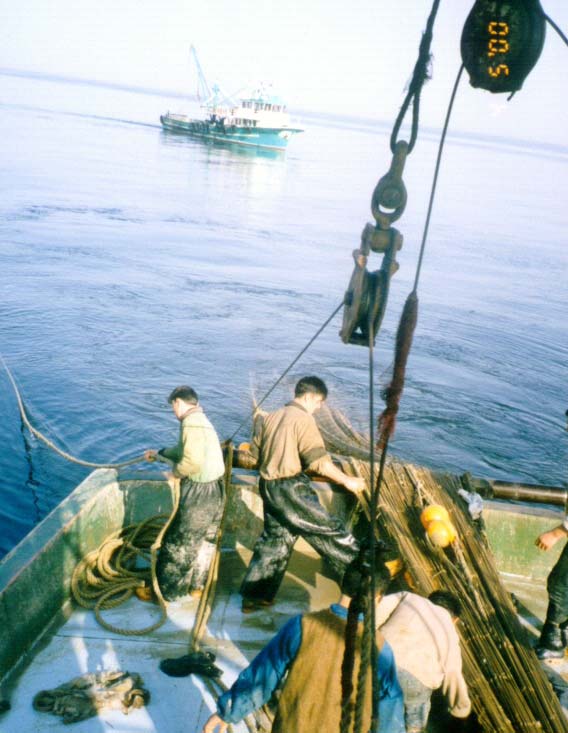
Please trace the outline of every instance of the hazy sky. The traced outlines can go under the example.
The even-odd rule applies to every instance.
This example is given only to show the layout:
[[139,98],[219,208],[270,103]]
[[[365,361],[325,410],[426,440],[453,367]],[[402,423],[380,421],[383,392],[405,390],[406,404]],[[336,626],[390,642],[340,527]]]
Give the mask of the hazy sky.
[[[430,10],[430,0],[353,0],[349,2],[333,0],[186,0],[48,0],[0,0],[0,68],[35,71],[140,86],[195,93],[195,75],[189,64],[189,45],[195,43],[208,78],[218,81],[231,93],[250,80],[270,80],[292,108],[376,117],[388,121],[394,119],[402,101],[404,88],[414,67],[419,41]],[[452,128],[567,143],[568,103],[564,94],[568,75],[568,48],[549,26],[543,55],[519,94],[508,103],[505,96],[472,90],[465,78],[457,99]],[[441,126],[453,81],[460,65],[459,45],[461,29],[474,0],[442,0],[434,32],[433,78],[423,91],[422,122],[432,126]],[[564,0],[542,0],[545,11],[568,34],[568,2]]]

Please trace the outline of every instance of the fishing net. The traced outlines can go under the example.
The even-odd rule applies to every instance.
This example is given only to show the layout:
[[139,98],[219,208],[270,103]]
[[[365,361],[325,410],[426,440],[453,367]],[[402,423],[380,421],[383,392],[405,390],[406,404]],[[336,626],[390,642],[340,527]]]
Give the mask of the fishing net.
[[[472,520],[466,502],[458,492],[463,488],[459,477],[389,460],[386,466],[378,503],[378,533],[392,546],[397,548],[414,591],[425,596],[438,589],[450,590],[459,596],[463,609],[458,629],[461,640],[464,671],[479,729],[487,733],[547,732],[552,733],[568,732],[568,721],[545,673],[533,650],[527,633],[521,624],[509,593],[503,586],[484,530],[483,519]],[[369,485],[369,439],[356,431],[345,417],[336,411],[325,408],[315,415],[327,446],[346,474],[363,476]],[[422,509],[429,504],[441,505],[446,508],[457,531],[457,538],[446,548],[435,547],[428,539],[420,520]]]

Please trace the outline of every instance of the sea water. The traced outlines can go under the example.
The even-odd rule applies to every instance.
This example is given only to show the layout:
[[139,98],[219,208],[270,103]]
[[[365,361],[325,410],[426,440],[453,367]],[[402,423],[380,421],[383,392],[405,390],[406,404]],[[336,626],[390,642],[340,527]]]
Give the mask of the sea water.
[[[32,423],[60,447],[83,460],[101,463],[120,461],[176,441],[178,426],[166,400],[172,387],[192,384],[222,438],[248,439],[251,399],[262,397],[340,302],[354,266],[351,254],[370,215],[370,200],[375,184],[390,166],[389,125],[345,118],[305,115],[305,132],[293,138],[285,154],[218,146],[160,130],[159,114],[184,107],[178,98],[47,79],[1,76],[0,140],[3,194],[0,200],[0,352],[15,377]],[[391,453],[429,467],[486,477],[566,486],[567,330],[568,147],[451,133],[446,145],[419,285],[419,317]],[[22,428],[16,398],[6,373],[0,368],[0,553],[5,553],[81,481],[90,470],[64,460]],[[396,225],[405,238],[374,356],[376,415],[382,408],[379,392],[388,381],[397,324],[404,300],[412,288],[440,133],[423,130],[404,172],[409,204]],[[369,432],[369,354],[366,348],[341,344],[338,315],[264,404],[270,410],[288,400],[296,380],[304,374],[320,374],[330,387],[329,403],[343,411],[358,430]],[[381,255],[371,255],[369,269],[380,268]]]

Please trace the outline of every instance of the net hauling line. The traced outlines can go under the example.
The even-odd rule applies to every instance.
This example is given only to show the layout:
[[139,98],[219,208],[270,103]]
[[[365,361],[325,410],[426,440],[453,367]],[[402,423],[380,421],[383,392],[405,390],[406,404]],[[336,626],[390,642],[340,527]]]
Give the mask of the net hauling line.
[[76,464],[92,468],[119,468],[139,463],[145,460],[143,454],[129,460],[115,463],[98,463],[86,461],[73,456],[59,447],[31,424],[26,412],[22,397],[12,374],[2,355],[0,355],[0,359],[13,388],[16,398],[21,419],[23,423],[34,436],[58,454],[67,460]]
[[[93,610],[100,625],[111,632],[132,636],[144,635],[161,627],[167,619],[167,608],[156,579],[156,561],[163,537],[174,518],[179,505],[179,482],[175,480],[172,487],[172,512],[168,515],[162,514],[151,517],[138,524],[124,527],[112,534],[96,549],[86,554],[76,566],[71,581],[71,593],[79,605]],[[119,628],[105,621],[100,614],[102,610],[117,607],[133,596],[136,588],[141,587],[150,581],[160,608],[160,616],[157,621],[145,628],[135,630]],[[31,433],[64,458],[80,465],[98,468],[117,468],[144,461],[144,455],[123,462],[106,464],[93,463],[81,460],[60,449],[32,425],[28,419],[21,395],[13,376],[1,354],[0,360],[8,376],[15,393],[22,421]],[[218,556],[211,566],[204,593],[197,609],[195,626],[192,632],[192,648],[196,647],[203,630],[210,607],[209,599],[210,591],[218,572]],[[231,442],[223,444],[227,449],[225,484],[228,486],[233,453]],[[150,568],[135,568],[136,561],[140,556],[150,563]],[[217,542],[221,540],[221,530]]]
[[[173,520],[179,501],[179,486],[174,482],[173,491],[173,508],[170,515],[155,515],[138,524],[124,527],[109,536],[97,549],[86,554],[76,566],[71,581],[71,593],[79,605],[94,610],[95,616],[101,626],[112,632],[131,636],[142,635],[157,629],[164,624],[167,618],[166,606],[157,582],[155,570],[157,555],[163,536]],[[160,618],[150,626],[137,630],[119,628],[105,621],[101,615],[101,610],[114,608],[128,600],[134,593],[136,588],[143,586],[150,580],[160,607]],[[115,469],[144,461],[144,454],[123,462],[101,464],[78,459],[60,448],[32,425],[27,415],[19,389],[5,359],[0,354],[0,360],[7,374],[15,394],[22,423],[33,435],[66,460],[85,467]],[[136,561],[140,556],[150,563],[150,568],[136,568]]]

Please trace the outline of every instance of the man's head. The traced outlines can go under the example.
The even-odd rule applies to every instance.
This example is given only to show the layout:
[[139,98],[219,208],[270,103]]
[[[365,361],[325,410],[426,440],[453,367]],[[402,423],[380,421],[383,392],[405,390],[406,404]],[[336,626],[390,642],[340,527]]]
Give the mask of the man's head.
[[438,590],[433,592],[428,596],[428,600],[436,605],[440,606],[447,610],[455,621],[460,618],[462,607],[461,603],[458,597],[449,591]]
[[299,402],[311,415],[320,407],[327,397],[328,393],[327,387],[321,378],[314,376],[305,376],[296,384],[295,391],[295,401]]
[[[341,590],[342,594],[350,597],[356,596],[365,579],[369,576],[371,570],[370,565],[370,555],[368,549],[346,568],[341,584]],[[384,557],[381,550],[377,550],[375,557],[375,570],[374,577],[375,593],[376,597],[380,597],[384,594],[390,583],[391,579],[390,573],[384,562]]]
[[198,405],[198,395],[191,387],[184,385],[174,388],[167,400],[171,406],[175,415],[179,420],[192,407]]

